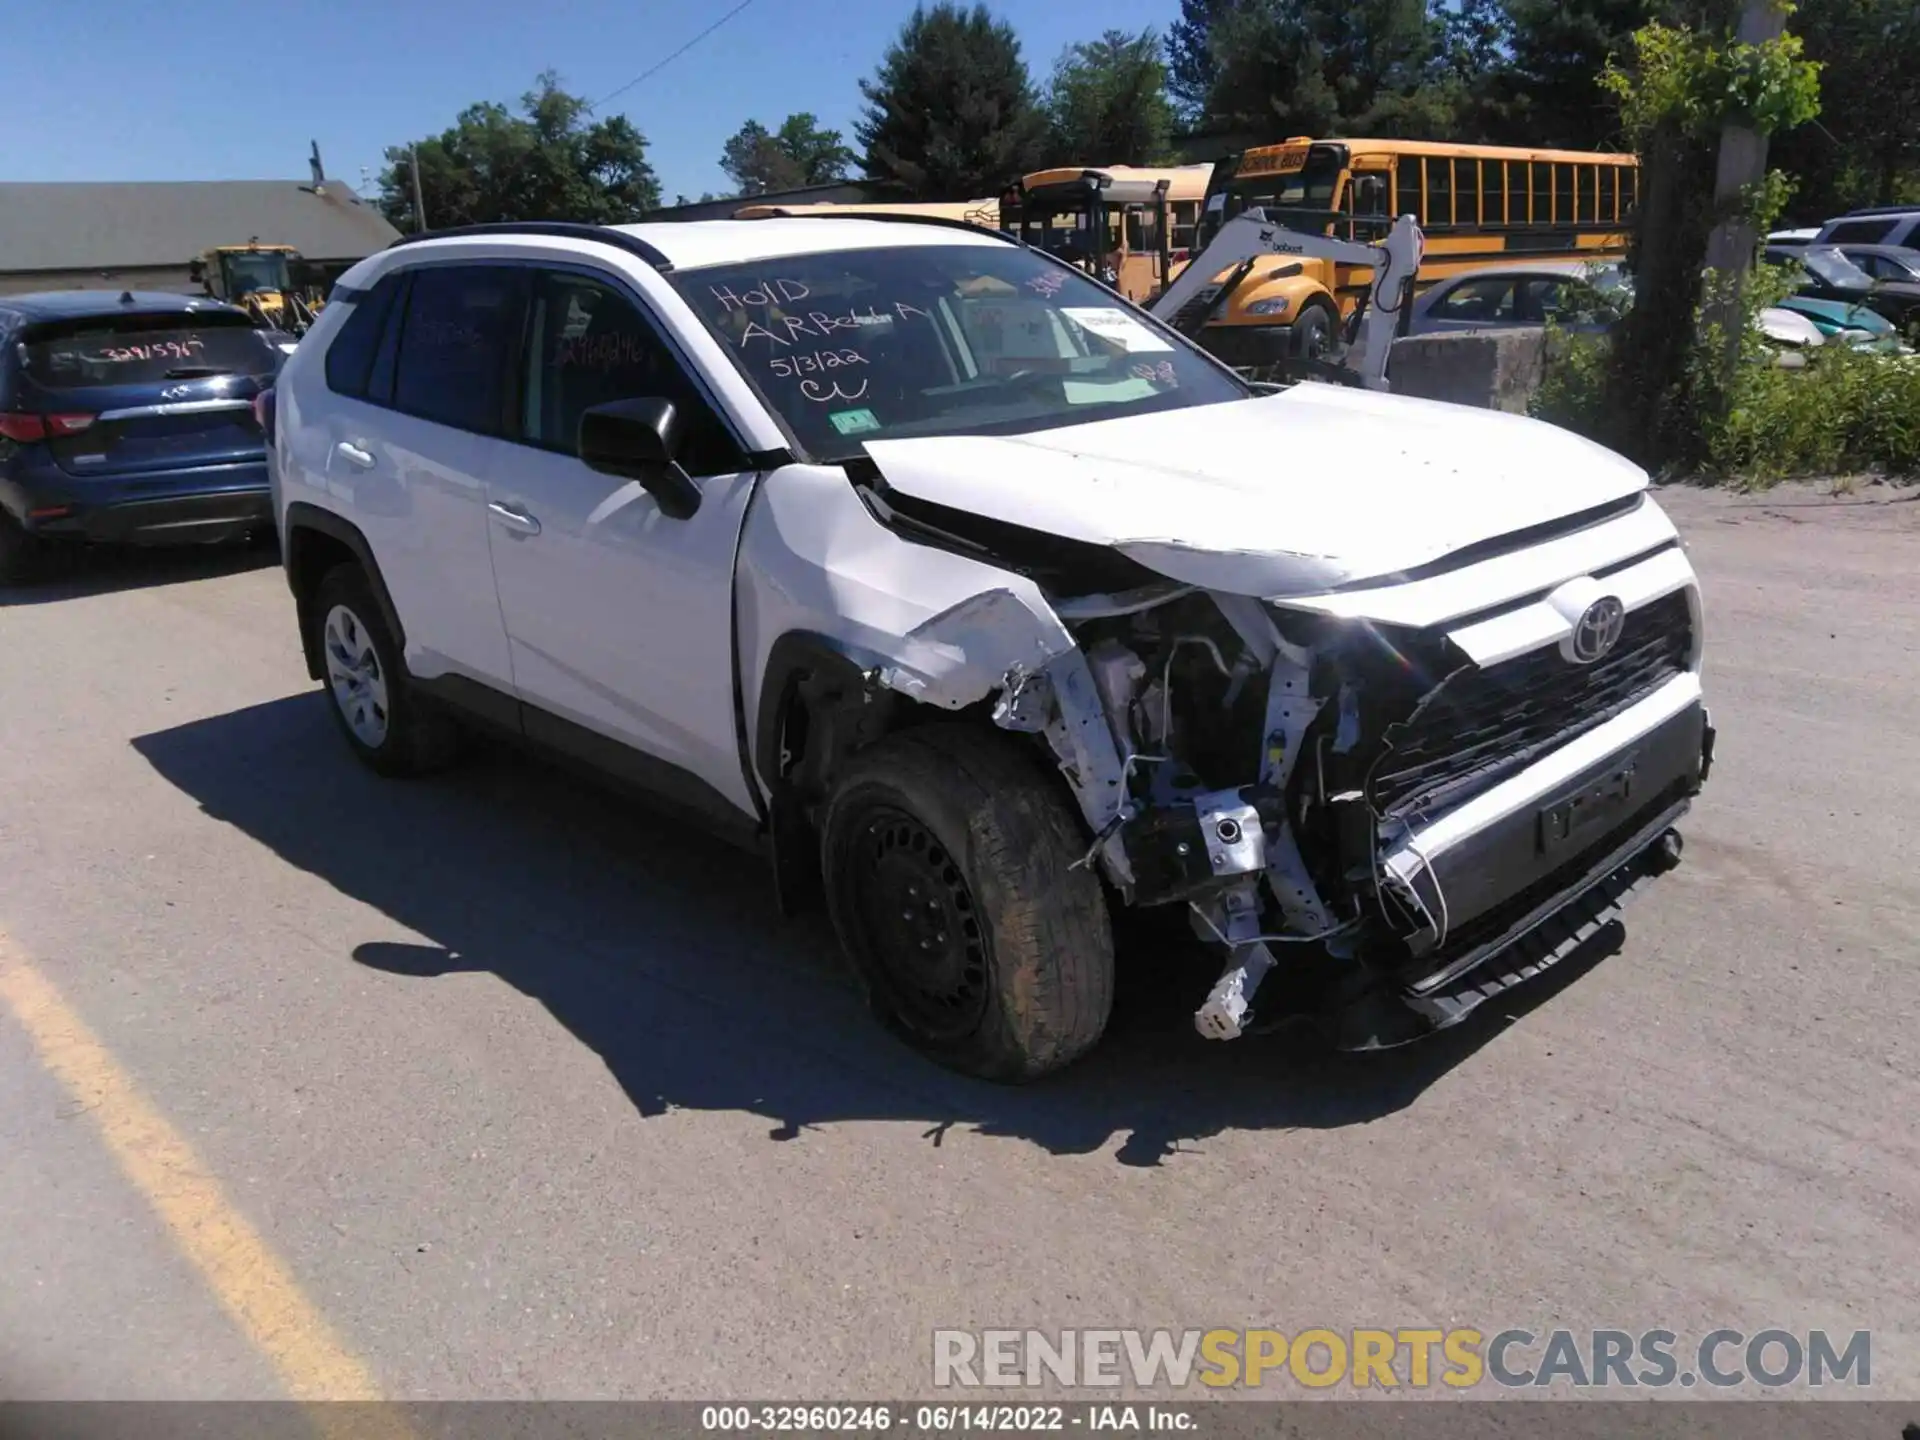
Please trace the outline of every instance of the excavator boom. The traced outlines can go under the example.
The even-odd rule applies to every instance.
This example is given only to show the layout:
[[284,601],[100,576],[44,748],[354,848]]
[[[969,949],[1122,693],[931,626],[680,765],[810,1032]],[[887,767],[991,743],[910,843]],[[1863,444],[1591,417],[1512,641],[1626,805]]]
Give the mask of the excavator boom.
[[[1395,331],[1408,304],[1423,255],[1424,239],[1412,215],[1401,215],[1380,243],[1364,243],[1290,230],[1258,209],[1246,210],[1224,224],[1212,242],[1148,308],[1158,319],[1195,335],[1260,258],[1276,256],[1328,259],[1337,263],[1371,268],[1373,277],[1357,338],[1345,360],[1366,388],[1387,390],[1387,364]],[[1206,296],[1222,272],[1231,272],[1216,294]]]

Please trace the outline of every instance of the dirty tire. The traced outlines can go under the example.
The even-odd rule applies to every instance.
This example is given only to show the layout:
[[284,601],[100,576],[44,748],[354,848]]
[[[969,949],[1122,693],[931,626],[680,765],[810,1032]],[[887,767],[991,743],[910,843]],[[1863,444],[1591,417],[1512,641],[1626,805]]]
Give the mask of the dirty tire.
[[0,510],[0,585],[22,584],[40,577],[43,546],[34,536],[28,533],[5,510]]
[[1292,327],[1296,356],[1308,359],[1324,359],[1330,351],[1338,328],[1334,315],[1325,305],[1316,301],[1307,303]]
[[1070,869],[1089,843],[1060,779],[1009,737],[963,726],[937,724],[892,736],[856,758],[836,788],[822,824],[824,879],[834,926],[879,1018],[908,1043],[948,1069],[1015,1084],[1061,1069],[1096,1045],[1110,1016],[1113,992],[1113,946],[1105,895],[1093,867]]
[[[364,571],[356,564],[343,564],[329,571],[320,582],[310,611],[317,649],[323,658],[323,683],[329,708],[354,753],[376,773],[393,777],[420,775],[444,768],[458,757],[461,735],[450,717],[420,703]],[[356,727],[334,677],[329,651],[329,621],[342,622],[344,617],[352,622],[348,630],[357,672],[377,680],[380,690],[378,734],[369,726]]]

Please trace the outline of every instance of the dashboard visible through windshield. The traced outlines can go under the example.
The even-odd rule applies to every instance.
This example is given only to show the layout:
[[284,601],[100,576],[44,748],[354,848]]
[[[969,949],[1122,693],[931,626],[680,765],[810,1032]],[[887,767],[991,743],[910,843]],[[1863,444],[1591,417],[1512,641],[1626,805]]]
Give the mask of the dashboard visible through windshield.
[[677,272],[673,281],[806,453],[826,462],[851,458],[871,439],[942,435],[1017,433],[1094,420],[1245,398],[1249,389],[1132,306],[1080,275],[1027,249],[998,245],[919,245],[813,253],[741,266],[709,267]]

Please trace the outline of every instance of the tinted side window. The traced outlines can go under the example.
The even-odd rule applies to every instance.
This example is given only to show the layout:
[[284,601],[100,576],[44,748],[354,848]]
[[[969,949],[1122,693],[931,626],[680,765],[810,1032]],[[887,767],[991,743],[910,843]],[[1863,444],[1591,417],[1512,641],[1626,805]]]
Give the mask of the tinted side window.
[[365,295],[354,303],[348,316],[329,346],[325,359],[325,374],[328,387],[336,393],[357,398],[365,398],[370,370],[402,278],[400,271],[385,276]]
[[511,267],[447,266],[416,269],[406,303],[394,384],[394,404],[401,410],[438,423],[483,434],[503,432],[503,399],[510,368],[518,354],[525,272]]
[[1823,243],[1846,244],[1866,244],[1881,243],[1894,227],[1895,221],[1866,220],[1836,223]]
[[1463,282],[1445,296],[1434,312],[1438,318],[1456,321],[1487,321],[1513,318],[1514,311],[1514,282],[1511,278]]
[[680,462],[690,475],[706,475],[738,471],[745,463],[738,446],[649,321],[626,295],[594,279],[562,272],[540,272],[534,277],[527,331],[527,362],[522,382],[519,433],[527,442],[568,454],[576,453],[580,415],[593,406],[625,399],[659,397],[671,400],[682,418],[684,440]]

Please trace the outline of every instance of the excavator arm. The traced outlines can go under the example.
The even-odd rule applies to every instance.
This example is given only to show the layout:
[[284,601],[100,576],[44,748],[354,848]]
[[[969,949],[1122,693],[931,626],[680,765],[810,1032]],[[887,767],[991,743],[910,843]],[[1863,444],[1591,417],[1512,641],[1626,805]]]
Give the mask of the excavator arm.
[[[1293,231],[1268,219],[1263,210],[1249,209],[1225,223],[1209,246],[1191,261],[1176,281],[1148,306],[1151,313],[1168,324],[1195,334],[1261,257],[1276,256],[1328,259],[1338,263],[1372,268],[1373,278],[1358,336],[1345,361],[1368,389],[1387,389],[1387,363],[1397,325],[1410,299],[1424,249],[1424,239],[1412,215],[1400,216],[1381,243],[1364,243]],[[1223,272],[1233,273],[1209,304],[1194,306]]]

